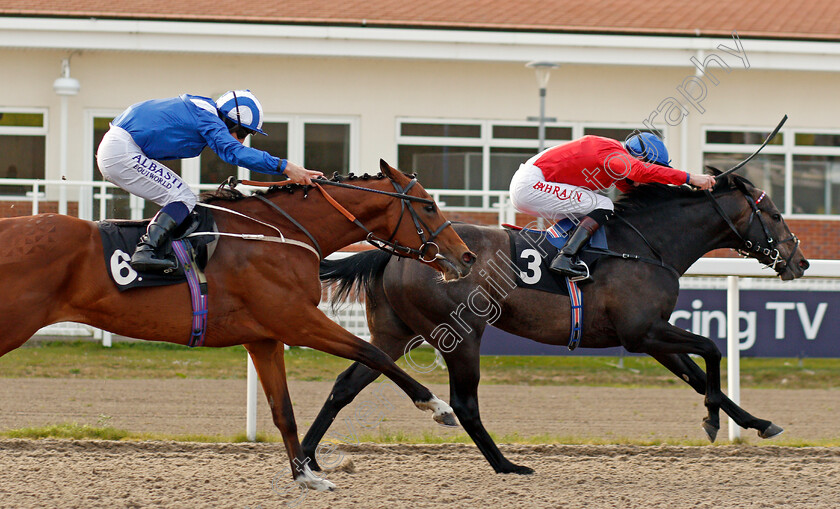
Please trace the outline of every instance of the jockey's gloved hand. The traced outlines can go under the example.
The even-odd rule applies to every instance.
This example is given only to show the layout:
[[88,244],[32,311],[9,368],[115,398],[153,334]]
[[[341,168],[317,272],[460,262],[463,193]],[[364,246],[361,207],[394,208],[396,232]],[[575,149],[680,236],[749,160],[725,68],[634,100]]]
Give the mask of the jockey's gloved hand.
[[691,185],[702,190],[707,190],[712,188],[715,184],[715,177],[710,175],[700,174],[689,174],[689,185]]
[[289,161],[283,173],[293,182],[298,184],[311,185],[312,183],[310,179],[323,176],[322,172],[313,170],[309,170]]

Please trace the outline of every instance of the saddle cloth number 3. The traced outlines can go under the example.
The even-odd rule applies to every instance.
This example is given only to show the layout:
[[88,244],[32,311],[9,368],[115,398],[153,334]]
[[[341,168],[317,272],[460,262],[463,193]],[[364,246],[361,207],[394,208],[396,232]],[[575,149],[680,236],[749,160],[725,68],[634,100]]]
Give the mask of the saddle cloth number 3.
[[521,259],[527,259],[527,268],[529,272],[520,271],[519,276],[523,283],[530,285],[534,285],[540,281],[542,274],[540,266],[541,264],[541,258],[539,252],[535,249],[524,249],[520,254]]
[[129,264],[131,256],[120,249],[115,250],[110,259],[110,269],[112,277],[118,285],[123,286],[131,284],[138,276],[138,274]]

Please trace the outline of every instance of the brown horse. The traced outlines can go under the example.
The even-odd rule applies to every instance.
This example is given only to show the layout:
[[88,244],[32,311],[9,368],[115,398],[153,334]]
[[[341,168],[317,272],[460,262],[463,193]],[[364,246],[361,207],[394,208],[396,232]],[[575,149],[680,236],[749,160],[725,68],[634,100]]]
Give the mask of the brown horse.
[[[218,347],[244,345],[254,362],[276,423],[283,436],[294,478],[301,485],[320,490],[333,489],[331,482],[313,476],[299,442],[284,368],[284,344],[308,347],[363,363],[391,378],[421,409],[433,411],[435,420],[445,425],[456,425],[452,409],[393,363],[389,356],[335,324],[317,308],[321,297],[318,256],[298,245],[256,241],[222,236],[206,270],[209,292],[209,310],[205,346]],[[39,328],[61,321],[80,322],[118,334],[150,340],[186,344],[190,338],[192,311],[189,293],[184,284],[119,292],[106,271],[102,244],[96,223],[62,215],[41,215],[0,220],[0,268],[4,292],[0,314],[14,319],[5,321],[0,339],[0,356],[24,344]],[[419,183],[381,161],[382,176],[338,179],[327,189],[339,207],[329,203],[327,196],[310,187],[290,186],[268,190],[261,199],[230,192],[236,199],[211,198],[212,206],[229,210],[210,209],[221,233],[277,236],[276,227],[289,239],[310,245],[317,244],[324,256],[350,244],[367,239],[407,257],[423,257],[427,265],[453,280],[467,275],[475,258]],[[313,236],[309,237],[276,209],[280,206]]]
[[[711,340],[671,325],[668,320],[676,304],[680,275],[709,250],[733,247],[773,268],[783,281],[801,277],[809,265],[799,248],[799,244],[770,198],[741,176],[720,176],[713,192],[701,192],[654,184],[637,187],[615,204],[618,217],[605,225],[610,250],[646,258],[646,262],[614,256],[603,257],[594,265],[594,281],[581,286],[584,309],[581,348],[623,347],[632,352],[648,353],[704,397],[708,412],[702,425],[712,442],[719,428],[719,409],[723,410],[742,427],[755,429],[763,439],[782,433],[780,426],[752,416],[720,392],[720,351]],[[502,330],[543,343],[564,346],[570,341],[570,298],[512,285],[516,277],[509,260],[510,240],[508,233],[497,227],[456,224],[456,230],[480,258],[469,277],[447,285],[439,284],[432,272],[418,263],[398,263],[384,253],[370,251],[339,260],[324,260],[321,279],[339,285],[333,297],[340,301],[353,290],[365,297],[372,342],[397,360],[425,340],[440,350],[448,368],[452,404],[460,422],[497,473],[532,473],[529,467],[517,465],[505,458],[481,423],[478,400],[480,338],[488,322]],[[380,375],[356,363],[339,376],[332,391],[302,443],[314,468],[320,441],[340,410],[352,401],[361,390]],[[702,355],[706,365],[705,373],[688,354]],[[423,295],[423,305],[418,305],[417,296]]]

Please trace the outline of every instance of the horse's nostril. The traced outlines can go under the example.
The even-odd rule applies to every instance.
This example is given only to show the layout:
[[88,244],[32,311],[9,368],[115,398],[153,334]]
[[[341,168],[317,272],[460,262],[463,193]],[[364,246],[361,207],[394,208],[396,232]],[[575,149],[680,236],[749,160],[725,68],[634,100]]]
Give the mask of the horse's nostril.
[[462,256],[462,258],[463,262],[467,265],[472,265],[476,260],[476,255],[471,252],[465,252]]
[[810,266],[810,264],[807,260],[803,259],[804,260],[801,260],[799,264],[800,266],[803,270],[807,270]]

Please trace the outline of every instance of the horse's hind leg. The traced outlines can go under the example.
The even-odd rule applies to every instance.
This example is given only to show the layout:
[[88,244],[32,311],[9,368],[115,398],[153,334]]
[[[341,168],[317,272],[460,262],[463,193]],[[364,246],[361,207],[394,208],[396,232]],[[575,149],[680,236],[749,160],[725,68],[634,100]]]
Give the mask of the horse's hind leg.
[[313,474],[303,453],[298,439],[295,419],[287,385],[284,361],[284,344],[273,341],[265,341],[244,345],[253,360],[269,404],[274,422],[283,437],[294,481],[309,488],[321,491],[331,490],[335,487],[331,482],[317,477]]
[[[700,394],[705,394],[706,388],[706,373],[686,354],[651,354],[655,359],[689,385]],[[724,395],[721,402],[721,409],[735,421],[741,427],[747,429],[755,429],[761,438],[771,438],[783,432],[782,428],[769,421],[757,418],[747,412],[729,398]]]
[[447,426],[458,426],[451,407],[431,393],[427,388],[420,384],[395,364],[393,360],[381,350],[348,332],[332,321],[316,307],[306,309],[301,318],[302,322],[307,324],[305,334],[288,338],[288,344],[298,346],[307,346],[328,353],[359,362],[376,371],[380,372],[389,378],[407,394],[418,408],[432,411],[434,420],[440,424]]

